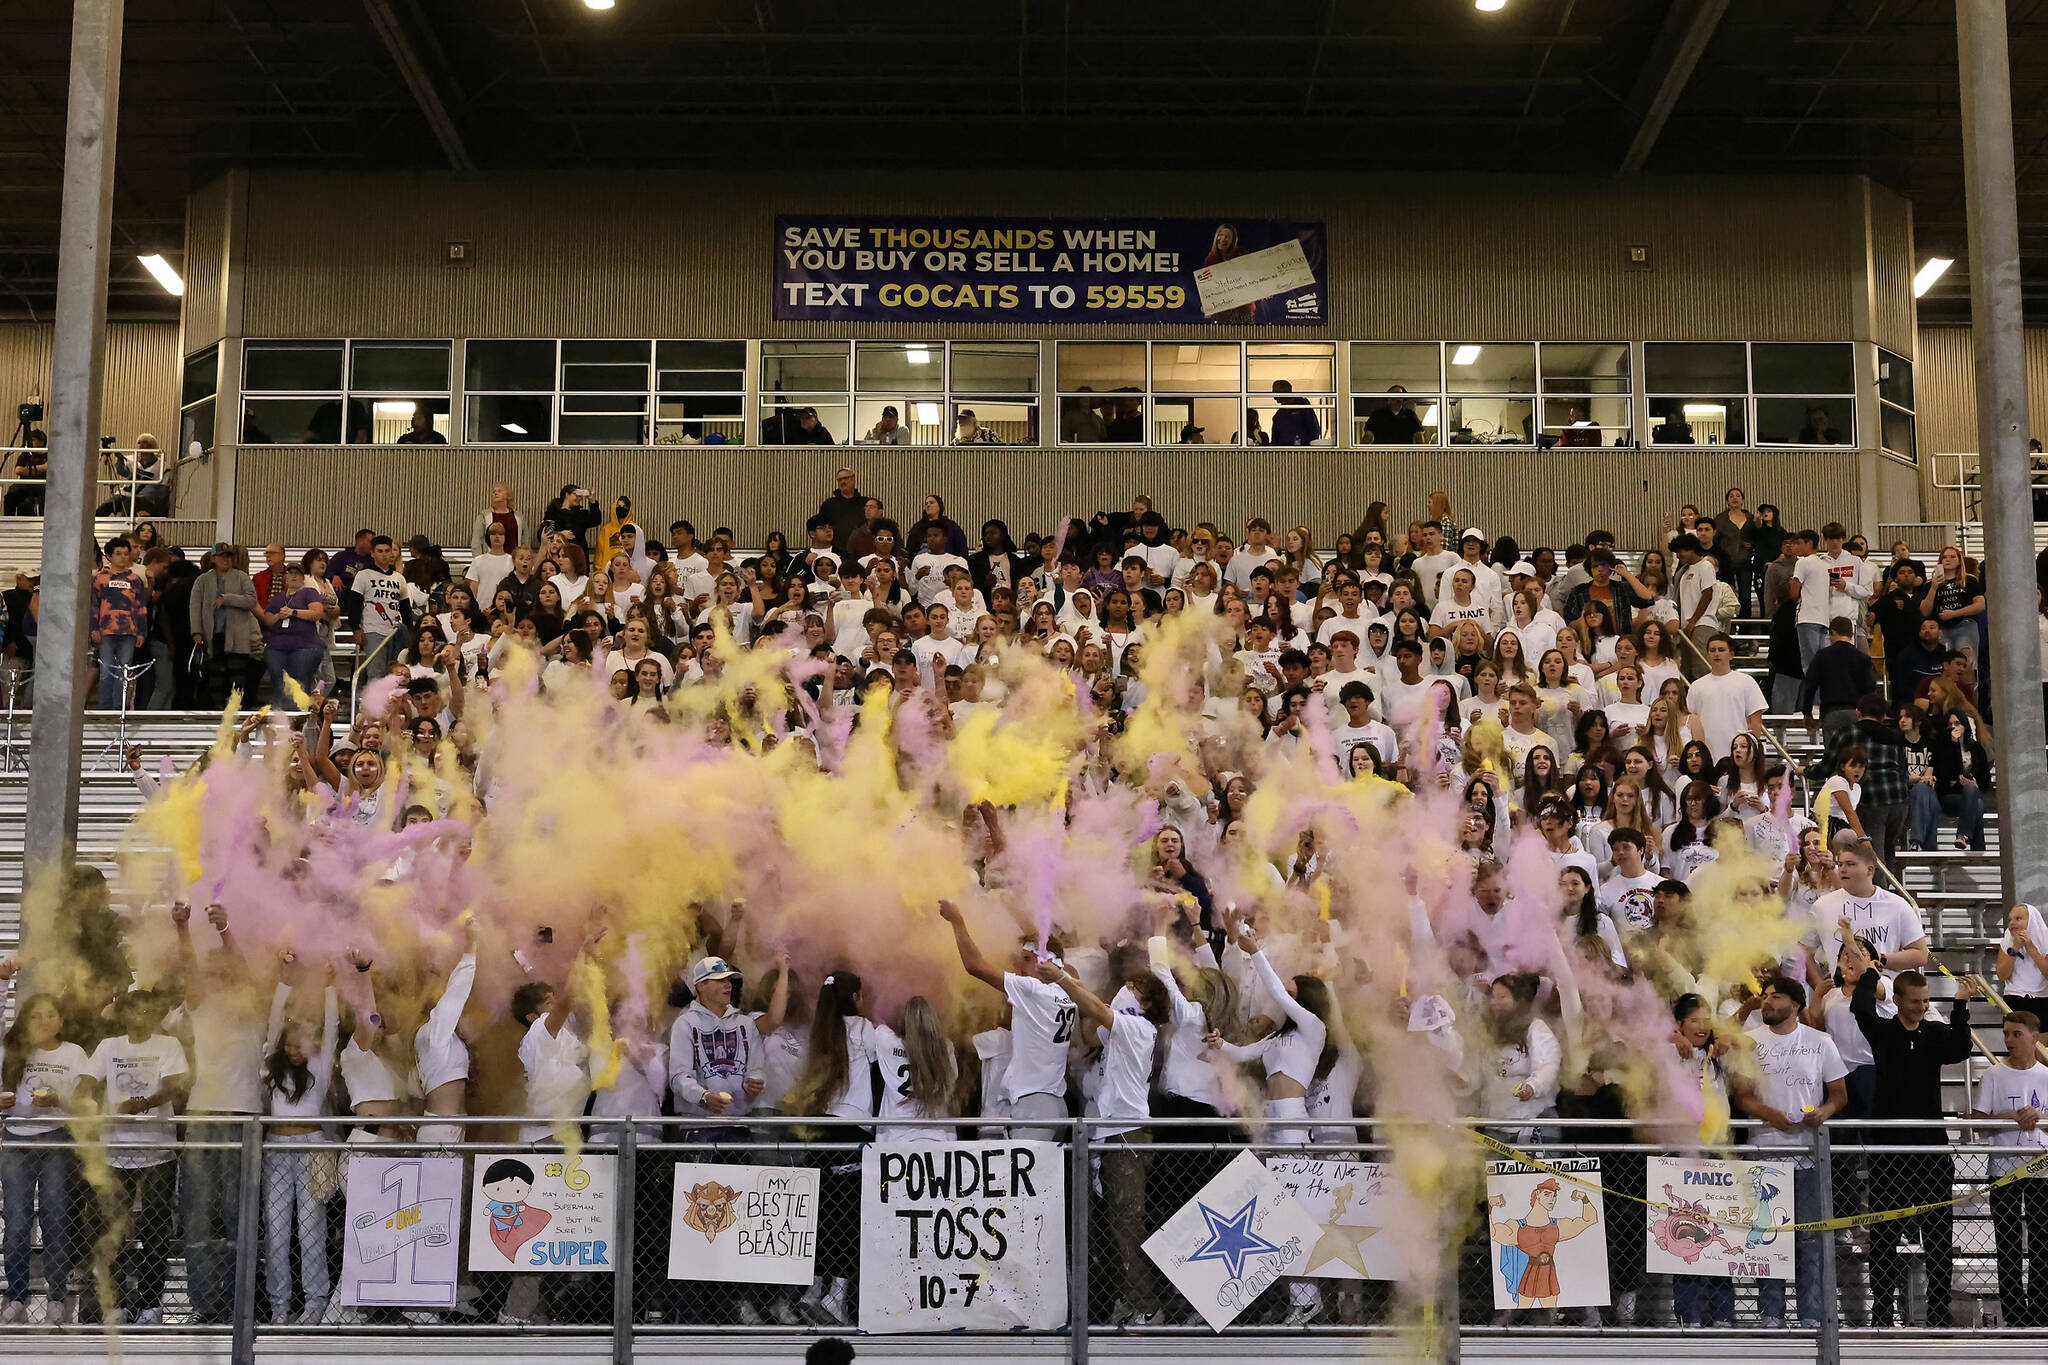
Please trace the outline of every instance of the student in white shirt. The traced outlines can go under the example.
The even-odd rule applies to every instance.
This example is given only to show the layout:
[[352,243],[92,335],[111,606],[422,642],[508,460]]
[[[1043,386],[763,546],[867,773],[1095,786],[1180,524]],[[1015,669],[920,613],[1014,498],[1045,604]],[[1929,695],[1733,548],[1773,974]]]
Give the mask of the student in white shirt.
[[[1064,993],[1038,977],[1040,963],[1057,960],[1057,947],[1049,942],[1043,954],[1030,943],[1021,941],[1012,959],[1012,971],[998,970],[983,956],[953,901],[939,902],[940,915],[952,926],[964,970],[971,976],[1002,992],[1013,1007],[1012,1050],[1006,1071],[1005,1091],[1012,1118],[1026,1120],[1063,1120],[1070,1117],[1067,1098],[1067,1054],[1078,1020],[1078,1009]],[[1061,1127],[1011,1127],[1010,1136],[1020,1140],[1055,1141],[1062,1132]]]
[[1612,873],[1600,884],[1599,905],[1618,926],[1630,932],[1645,931],[1655,926],[1654,891],[1663,878],[1646,863],[1647,841],[1641,832],[1632,828],[1613,828],[1606,834],[1606,843],[1612,857]]
[[1456,566],[1460,561],[1459,554],[1445,548],[1442,543],[1443,531],[1434,521],[1423,524],[1421,544],[1410,568],[1420,585],[1425,598],[1425,606],[1433,606],[1438,597],[1443,574]]
[[[9,1214],[6,1224],[6,1306],[0,1310],[0,1323],[25,1323],[28,1311],[31,1232],[39,1224],[47,1305],[43,1323],[60,1326],[72,1320],[69,1275],[75,1251],[70,1218],[77,1161],[69,1146],[31,1147],[23,1144],[50,1141],[62,1132],[65,1115],[72,1110],[79,1081],[88,1074],[90,1060],[80,1045],[62,1039],[63,1021],[57,996],[36,993],[23,1002],[0,1048],[0,1113],[6,1117],[0,1132],[0,1186]],[[0,980],[13,975],[12,959],[0,961]],[[0,1008],[4,1008],[5,991],[0,989]]]
[[[2002,1029],[2006,1055],[2002,1063],[1987,1070],[1979,1081],[1972,1117],[2005,1120],[2017,1125],[1990,1133],[1990,1144],[2012,1155],[1993,1155],[1988,1171],[1994,1181],[2048,1150],[2048,1132],[2041,1124],[2048,1111],[2048,1067],[2040,1060],[2040,1019],[2028,1011],[2007,1014]],[[1990,1192],[2000,1299],[2009,1327],[2036,1327],[2048,1320],[2048,1286],[2040,1278],[2048,1275],[2048,1179],[2040,1174],[2012,1181]]]
[[[817,997],[804,1066],[785,1103],[791,1113],[824,1114],[841,1121],[822,1130],[824,1140],[857,1144],[871,1139],[870,1126],[878,1107],[874,1074],[877,1060],[877,1028],[865,1015],[864,983],[857,974],[841,969],[823,978]],[[861,1211],[860,1164],[857,1160],[835,1162],[821,1176],[819,1236],[812,1286],[798,1307],[819,1324],[848,1325],[851,1321],[848,1300],[851,1278],[858,1268]]]
[[1827,645],[1829,621],[1840,615],[1860,622],[1864,607],[1875,592],[1875,572],[1866,562],[1844,551],[1847,531],[1839,522],[1828,522],[1821,530],[1822,551],[1802,557],[1796,564],[1788,589],[1798,600],[1796,617],[1802,668],[1810,667],[1814,656]]
[[162,1029],[166,1003],[153,990],[129,990],[116,1007],[123,1032],[100,1042],[81,1078],[80,1097],[97,1100],[102,1112],[141,1118],[109,1127],[106,1153],[122,1206],[138,1203],[134,1226],[140,1239],[140,1254],[130,1262],[128,1275],[115,1279],[116,1305],[138,1324],[153,1325],[162,1321],[162,1296],[168,1262],[176,1243],[174,1124],[170,1122],[189,1087],[189,1071],[183,1046]]
[[910,642],[910,648],[929,686],[936,692],[943,692],[946,668],[959,662],[966,646],[952,631],[952,615],[945,602],[933,602],[927,610],[927,634]]
[[950,553],[946,547],[946,531],[943,525],[935,523],[926,526],[925,543],[911,562],[910,581],[919,602],[927,607],[947,594],[947,570],[956,567],[965,570],[969,567],[964,557]]
[[1889,977],[1904,969],[1925,967],[1930,959],[1927,932],[1916,909],[1899,895],[1875,885],[1876,858],[1869,842],[1844,831],[1832,842],[1831,851],[1842,885],[1815,898],[1812,913],[1819,927],[1824,963],[1831,969],[1840,940],[1839,927],[1845,921],[1853,935],[1868,942],[1876,952],[1876,965]]
[[1093,1130],[1103,1141],[1100,1176],[1109,1214],[1110,1230],[1123,1266],[1125,1294],[1116,1320],[1146,1327],[1163,1322],[1156,1273],[1143,1249],[1149,1154],[1129,1146],[1149,1143],[1150,1100],[1158,1035],[1173,1024],[1174,1007],[1167,990],[1141,957],[1121,984],[1114,1007],[1104,1002],[1059,961],[1040,962],[1039,979],[1062,989],[1080,1012],[1083,1042],[1100,1050],[1100,1084],[1094,1104],[1095,1116],[1109,1125]]
[[2036,907],[2022,903],[2013,906],[2006,915],[2006,931],[1999,941],[1994,970],[2011,1009],[2033,1011],[2048,998],[2048,922]]
[[517,1052],[525,1079],[524,1101],[519,1112],[531,1121],[521,1126],[518,1140],[531,1145],[557,1140],[558,1125],[575,1128],[592,1092],[588,1050],[574,1027],[569,993],[543,981],[528,981],[514,991],[511,1003],[512,1020],[524,1032]]
[[[1754,1062],[1749,1078],[1736,1081],[1736,1105],[1760,1125],[1751,1138],[1756,1145],[1804,1151],[1811,1148],[1813,1131],[1847,1105],[1846,1067],[1831,1037],[1802,1023],[1799,1016],[1807,1001],[1804,987],[1787,977],[1772,977],[1764,986],[1759,1009],[1762,1025],[1747,1032]],[[1802,1323],[1818,1323],[1822,1309],[1818,1289],[1821,1250],[1817,1234],[1798,1234],[1795,1241],[1799,1316]],[[1793,1180],[1796,1222],[1816,1221],[1820,1215],[1819,1186],[1804,1158],[1794,1161],[1802,1178]],[[1784,1282],[1767,1280],[1759,1285],[1759,1306],[1766,1328],[1783,1324]]]
[[1710,672],[1694,680],[1687,693],[1686,704],[1699,721],[1712,757],[1716,762],[1728,756],[1734,734],[1746,730],[1762,742],[1765,699],[1753,676],[1732,670],[1733,646],[1725,635],[1716,632],[1704,646]]
[[294,1145],[321,1141],[326,1137],[321,1125],[335,1062],[339,1007],[330,969],[323,995],[323,1018],[317,1051],[309,1048],[305,1020],[287,1020],[292,965],[287,954],[284,976],[275,989],[266,1037],[263,1079],[268,1114],[281,1121],[266,1129],[266,1142],[279,1149],[266,1152],[263,1167],[265,1281],[273,1324],[286,1323],[292,1291],[291,1248],[295,1220],[304,1306],[297,1321],[301,1326],[322,1323],[328,1310],[330,1286],[327,1257],[327,1208],[311,1189],[315,1152],[294,1149]]
[[1355,652],[1361,645],[1365,631],[1378,616],[1377,610],[1364,601],[1360,585],[1355,578],[1347,576],[1338,589],[1338,611],[1316,628],[1316,639],[1334,647],[1337,633],[1349,631],[1352,635],[1352,647]]
[[1461,565],[1452,571],[1448,591],[1439,597],[1429,617],[1428,634],[1431,639],[1449,635],[1461,621],[1472,620],[1489,634],[1498,629],[1497,605],[1478,596],[1472,571]]
[[1331,997],[1326,982],[1306,973],[1285,981],[1277,974],[1250,925],[1239,924],[1236,936],[1269,1000],[1286,1016],[1280,1030],[1244,1047],[1229,1043],[1216,1031],[1207,1040],[1210,1051],[1235,1063],[1259,1062],[1266,1078],[1265,1116],[1271,1123],[1266,1140],[1279,1146],[1309,1143],[1306,1100],[1308,1090],[1335,1065],[1336,1052],[1327,1039]]
[[1271,526],[1264,518],[1256,517],[1247,522],[1245,541],[1231,557],[1224,570],[1224,580],[1242,590],[1249,591],[1252,573],[1255,569],[1268,566],[1283,558],[1281,550],[1271,542]]
[[953,1141],[958,1133],[953,1127],[892,1125],[889,1120],[917,1119],[938,1120],[957,1115],[958,1076],[953,1049],[936,1011],[926,996],[918,995],[903,1003],[896,1029],[878,1022],[873,1028],[874,1048],[881,1075],[876,1141],[886,1143]]
[[[465,913],[462,921],[466,949],[448,975],[440,996],[414,1037],[414,1084],[423,1097],[424,1114],[431,1117],[459,1118],[465,1115],[471,1054],[458,1028],[476,977],[476,926],[473,913]],[[417,1136],[420,1143],[437,1145],[463,1142],[466,1128],[460,1123],[426,1123],[419,1126]]]

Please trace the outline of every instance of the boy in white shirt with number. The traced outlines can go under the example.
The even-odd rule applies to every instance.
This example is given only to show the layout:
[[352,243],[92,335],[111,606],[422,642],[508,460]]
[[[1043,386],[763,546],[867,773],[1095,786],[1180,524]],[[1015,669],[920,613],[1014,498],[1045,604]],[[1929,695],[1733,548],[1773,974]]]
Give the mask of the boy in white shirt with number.
[[[1063,1122],[1070,1117],[1067,1098],[1067,1057],[1080,1012],[1066,992],[1039,977],[1040,966],[1059,962],[1056,940],[1048,942],[1043,952],[1026,940],[1020,942],[1008,971],[999,970],[985,958],[966,926],[960,908],[949,900],[938,903],[941,916],[952,926],[962,965],[969,975],[1002,992],[1012,1005],[1012,1050],[1005,1072],[1005,1092],[1013,1119]],[[1052,1141],[1062,1134],[1061,1126],[1010,1128],[1010,1136],[1019,1140]]]
[[[2048,1149],[2048,1133],[2040,1126],[2048,1107],[2048,1068],[2039,1057],[2040,1021],[2032,1012],[2018,1011],[2006,1015],[2002,1027],[2006,1053],[2003,1063],[1986,1071],[1979,1083],[1972,1117],[2010,1121],[2018,1126],[1991,1133],[1990,1144],[2013,1155],[1993,1155],[1988,1174],[1995,1180]],[[2048,1321],[2048,1265],[2048,1182],[2038,1175],[2016,1179],[1990,1191],[2000,1301],[2007,1327],[2036,1327]]]

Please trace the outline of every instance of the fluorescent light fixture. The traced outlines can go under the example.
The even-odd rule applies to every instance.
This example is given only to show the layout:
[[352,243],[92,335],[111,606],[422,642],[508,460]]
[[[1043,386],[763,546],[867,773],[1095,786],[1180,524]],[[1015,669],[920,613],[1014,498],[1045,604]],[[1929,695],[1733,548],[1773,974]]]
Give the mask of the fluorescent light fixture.
[[410,416],[416,411],[417,405],[414,401],[396,400],[384,400],[375,402],[374,407],[376,414],[395,416]]
[[514,423],[504,423],[501,430],[517,435],[523,436],[528,434],[525,428],[521,425]]
[[1451,363],[1456,366],[1470,366],[1476,363],[1483,349],[1481,345],[1468,343],[1461,345],[1454,351]]
[[1421,424],[1426,427],[1434,427],[1438,425],[1438,404],[1431,403],[1424,411],[1421,416]]
[[911,346],[906,353],[907,363],[911,365],[927,365],[931,363],[931,352],[927,347],[919,346]]
[[177,273],[159,253],[139,256],[139,261],[168,293],[174,296],[182,296],[185,291],[184,283]]
[[1726,417],[1726,406],[1721,404],[1699,403],[1687,403],[1682,406],[1683,415],[1690,419],[1707,419],[1720,420]]
[[605,11],[614,8],[615,0],[583,0],[586,8],[596,11]]
[[1201,358],[1201,347],[1197,344],[1185,344],[1177,347],[1176,355],[1177,363],[1185,365],[1194,365],[1199,363]]
[[941,410],[939,404],[931,402],[920,402],[914,405],[916,422],[921,425],[932,426],[940,424],[941,418]]
[[1924,296],[1955,262],[1950,258],[1930,257],[1915,275],[1913,283],[1913,293],[1916,298]]
[[1504,9],[1506,0],[1475,0],[1475,5],[1478,10],[1484,12],[1496,12]]

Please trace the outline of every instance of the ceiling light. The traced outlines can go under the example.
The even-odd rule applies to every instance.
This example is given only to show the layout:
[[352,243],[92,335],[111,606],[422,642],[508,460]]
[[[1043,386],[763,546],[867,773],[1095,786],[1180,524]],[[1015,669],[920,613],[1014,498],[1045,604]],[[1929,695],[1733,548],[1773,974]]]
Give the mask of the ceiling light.
[[907,349],[906,355],[907,363],[911,365],[927,365],[931,363],[931,352],[927,347],[919,346],[913,346]]
[[605,11],[614,8],[615,0],[583,0],[586,8],[596,11]]
[[1185,365],[1195,365],[1200,363],[1201,357],[1201,347],[1197,344],[1184,344],[1177,347],[1176,352],[1177,363]]
[[1928,291],[1954,263],[1952,258],[1930,257],[1915,275],[1913,283],[1913,293],[1916,298],[1924,296]]
[[501,430],[517,435],[523,436],[528,434],[526,429],[521,425],[514,423],[504,423]]
[[160,254],[138,256],[139,261],[168,293],[174,296],[182,296],[185,288],[182,279]]
[[1726,406],[1721,404],[1697,403],[1687,403],[1682,406],[1683,417],[1690,418],[1720,420],[1726,416]]
[[1420,420],[1422,425],[1426,427],[1435,427],[1438,423],[1438,406],[1432,402],[1423,412]]
[[1475,364],[1482,351],[1482,346],[1468,343],[1460,345],[1454,352],[1451,363],[1456,366],[1469,366]]
[[915,409],[915,419],[919,425],[928,426],[937,426],[940,422],[940,408],[937,403],[929,402],[921,402],[914,405]]
[[409,416],[415,412],[417,404],[409,400],[388,400],[375,402],[374,406],[375,412],[380,415]]
[[1506,0],[1475,0],[1476,9],[1483,12],[1496,12],[1504,9]]

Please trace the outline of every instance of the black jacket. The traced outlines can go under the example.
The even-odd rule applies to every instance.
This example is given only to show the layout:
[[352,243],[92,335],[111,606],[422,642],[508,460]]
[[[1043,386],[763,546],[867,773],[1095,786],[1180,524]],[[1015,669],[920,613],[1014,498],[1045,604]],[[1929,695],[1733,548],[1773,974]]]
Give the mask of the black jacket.
[[992,552],[982,548],[966,556],[971,579],[975,588],[982,593],[984,602],[993,607],[991,594],[995,585],[992,567],[996,561],[1007,559],[1010,565],[1009,585],[1013,588],[1033,571],[1033,564],[1029,557],[1019,552]]
[[[1877,1011],[1877,984],[1880,974],[1875,968],[1863,974],[1850,1001],[1852,1011],[1873,1052],[1875,1083],[1872,1119],[1940,1119],[1944,1116],[1941,1095],[1943,1069],[1969,1058],[1973,1046],[1967,1001],[1954,1002],[1951,1020],[1945,1023],[1930,1015],[1910,1031],[1896,1018],[1880,1018]],[[1867,1133],[1872,1142],[1899,1145],[1947,1145],[1945,1129],[1872,1129]]]
[[867,496],[857,490],[849,497],[842,497],[836,490],[821,502],[818,513],[833,528],[833,549],[843,557],[851,550],[853,537],[866,523],[866,509]]
[[1960,789],[1966,753],[1969,760],[1969,773],[1975,780],[1982,794],[1988,798],[1992,789],[1992,775],[1990,759],[1982,743],[1973,736],[1967,737],[1960,745],[1949,737],[1946,718],[1941,715],[1930,718],[1928,727],[1933,733],[1933,763],[1937,789],[1944,796],[1953,794]]

